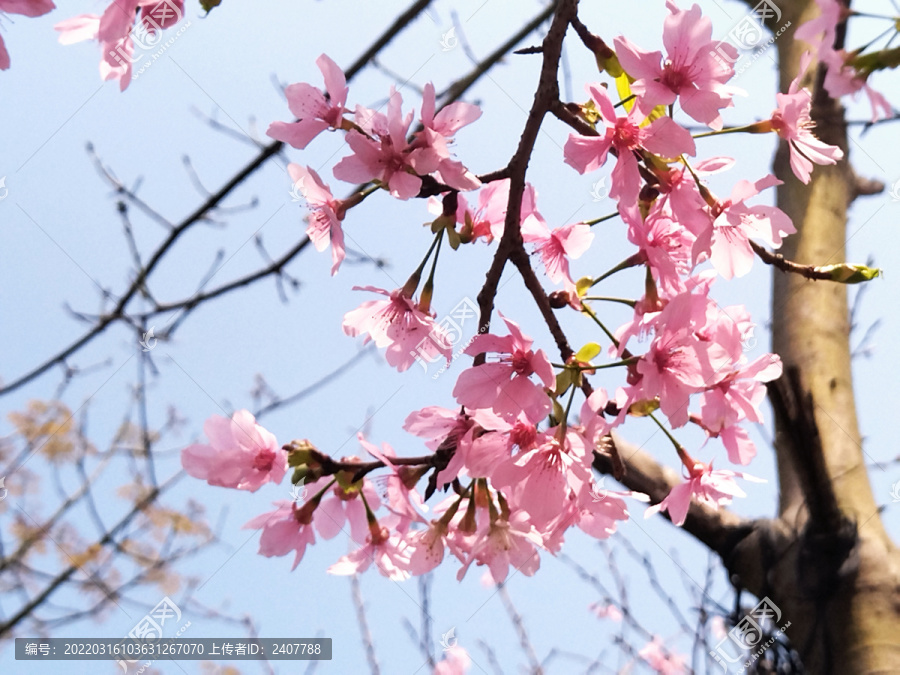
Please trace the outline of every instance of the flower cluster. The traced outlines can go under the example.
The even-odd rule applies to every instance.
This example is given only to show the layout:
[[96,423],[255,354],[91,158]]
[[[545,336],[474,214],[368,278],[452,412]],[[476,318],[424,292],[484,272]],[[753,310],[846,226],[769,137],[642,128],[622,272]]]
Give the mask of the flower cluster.
[[[836,164],[844,153],[814,136],[810,92],[801,86],[809,58],[768,120],[744,127],[725,128],[721,113],[734,105],[733,68],[713,56],[712,25],[696,4],[684,11],[670,0],[662,34],[665,52],[647,52],[620,35],[612,41],[615,51],[593,35],[597,58],[612,80],[587,83],[588,100],[556,107],[557,117],[572,128],[560,159],[583,175],[614,161],[610,194],[618,207],[612,216],[552,227],[538,209],[538,190],[502,171],[475,177],[449,150],[457,131],[477,120],[481,111],[474,105],[453,101],[439,109],[433,85],[425,85],[418,121],[392,87],[383,111],[348,104],[349,89],[341,69],[324,54],[317,60],[325,89],[301,82],[285,90],[294,121],[271,123],[268,135],[302,150],[324,131],[340,132],[350,152],[333,167],[334,178],[366,187],[338,200],[316,170],[293,163],[287,167],[293,184],[309,206],[307,235],[319,251],[331,245],[333,275],[344,258],[344,226],[348,211],[379,190],[399,200],[427,197],[433,243],[401,288],[355,287],[379,296],[344,314],[343,332],[374,342],[394,369],[404,372],[421,357],[453,359],[449,338],[431,309],[438,256],[445,239],[458,256],[464,244],[499,245],[522,272],[560,348],[558,364],[512,318],[498,312],[504,328],[490,330],[493,299],[481,301],[480,331],[460,352],[474,361],[459,373],[452,391],[454,406],[429,405],[408,415],[403,428],[422,442],[430,454],[414,458],[358,437],[365,457],[332,458],[305,440],[278,447],[246,412],[206,424],[211,443],[184,450],[185,469],[212,484],[254,490],[267,481],[278,481],[291,466],[297,498],[253,519],[245,526],[261,530],[260,553],[269,557],[293,553],[296,567],[310,544],[347,533],[352,550],[328,568],[332,574],[356,574],[372,567],[395,581],[422,574],[453,558],[461,580],[473,564],[484,567],[489,581],[502,582],[515,570],[531,576],[540,567],[540,552],[557,553],[572,527],[598,539],[608,538],[628,516],[628,501],[650,501],[645,494],[604,490],[592,473],[599,455],[615,453],[612,431],[633,417],[651,418],[672,442],[685,479],[646,511],[647,516],[664,510],[675,524],[684,524],[693,502],[715,510],[744,495],[735,479],[757,480],[743,472],[713,468],[716,448],[735,466],[747,466],[757,453],[746,426],[761,423],[766,384],[782,375],[778,355],[746,356],[746,342],[755,325],[743,305],[722,306],[713,298],[715,281],[746,275],[766,247],[777,248],[795,229],[785,212],[758,199],[781,181],[770,175],[736,179],[728,196],[714,195],[706,177],[733,169],[732,158],[700,155],[697,139],[729,132],[775,133],[788,142],[796,179],[809,183],[814,165]],[[619,216],[634,253],[603,275],[580,277],[572,274],[572,261],[585,256],[595,240],[591,225]],[[572,354],[549,312],[566,308],[604,334]],[[643,281],[633,299],[591,295],[592,289],[619,270],[643,268]],[[674,436],[689,423],[713,440],[700,449],[711,457],[696,460]],[[611,299],[633,308],[626,323],[608,331],[596,304]],[[653,641],[639,656],[677,671],[682,662]],[[543,296],[528,257],[529,250],[558,291]],[[620,368],[621,379],[604,389],[589,379],[604,368]],[[710,130],[693,136],[685,124],[699,122]],[[446,672],[467,659],[448,654]],[[425,504],[440,489],[445,494],[437,504]]]

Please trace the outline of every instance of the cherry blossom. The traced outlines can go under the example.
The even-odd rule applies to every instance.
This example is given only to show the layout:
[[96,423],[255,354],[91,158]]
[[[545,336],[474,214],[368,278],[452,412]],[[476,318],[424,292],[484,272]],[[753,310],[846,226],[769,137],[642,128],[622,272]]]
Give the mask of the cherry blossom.
[[729,373],[701,395],[701,423],[708,433],[720,436],[728,452],[729,460],[736,464],[747,465],[756,453],[747,431],[736,425],[744,419],[756,423],[763,423],[760,407],[766,395],[764,383],[779,378],[782,373],[782,363],[777,355],[767,354]]
[[599,618],[607,618],[613,621],[620,621],[623,619],[623,615],[620,609],[611,603],[593,603],[589,606],[589,610]]
[[599,136],[583,136],[571,133],[564,147],[565,162],[583,174],[594,170],[605,164],[609,151],[614,150],[617,156],[617,163],[611,174],[612,182],[610,194],[618,203],[620,212],[633,220],[640,218],[637,203],[642,181],[635,152],[643,150],[668,158],[675,158],[683,154],[694,155],[696,150],[694,141],[690,133],[669,117],[661,117],[648,125],[641,126],[647,115],[636,106],[625,116],[618,116],[606,89],[596,82],[585,87],[599,111],[602,125]]
[[778,106],[771,119],[771,125],[778,135],[788,142],[790,150],[790,164],[793,172],[801,181],[808,184],[813,163],[822,165],[834,164],[843,157],[843,151],[839,148],[820,141],[811,131],[815,124],[810,118],[811,102],[811,94],[807,88],[800,89],[799,83],[809,64],[808,52],[801,60],[800,75],[791,82],[788,94],[776,94]]
[[749,475],[728,470],[713,470],[712,464],[707,465],[693,460],[691,467],[687,468],[687,480],[675,486],[663,501],[648,508],[645,512],[645,517],[649,517],[660,511],[667,511],[673,523],[678,526],[683,525],[689,509],[692,497],[699,503],[715,510],[722,506],[728,506],[734,497],[745,497],[746,495],[735,483],[734,478],[741,478],[756,482],[764,482],[763,480]]
[[258,554],[268,557],[283,556],[295,550],[295,557],[291,570],[296,569],[304,554],[307,546],[315,544],[315,533],[307,518],[307,514],[292,501],[282,500],[273,503],[278,507],[275,511],[260,514],[246,523],[242,529],[262,529]]
[[569,271],[569,258],[576,259],[589,249],[594,236],[589,226],[583,223],[571,224],[550,230],[544,220],[531,214],[523,223],[521,229],[524,242],[535,244],[536,251],[540,256],[550,280],[557,284],[567,281],[574,284]]
[[[667,0],[666,6],[670,13],[664,21],[663,42],[668,54],[665,61],[660,51],[645,52],[623,37],[617,37],[614,41],[617,56],[623,68],[635,81],[629,85],[638,98],[637,107],[647,116],[658,105],[672,105],[678,99],[684,112],[697,121],[716,129],[722,129],[723,123],[719,110],[733,106],[732,97],[741,90],[724,85],[734,74],[733,67],[724,61],[737,61],[737,51],[732,45],[712,40],[712,23],[709,17],[702,17],[700,8],[696,3],[688,10],[679,9],[672,0]],[[726,51],[727,60],[717,56],[717,50]]]
[[[492,334],[476,335],[464,353],[473,357],[483,352],[500,353],[500,359],[469,368],[461,373],[453,390],[453,395],[459,403],[471,409],[490,408],[499,414],[506,414],[515,417],[523,411],[530,420],[535,422],[541,419],[548,413],[551,405],[542,387],[554,387],[555,381],[552,365],[543,350],[531,351],[532,340],[524,336],[516,323],[501,315],[511,335],[502,337]],[[529,377],[535,373],[543,385],[533,382]]]
[[656,325],[658,330],[648,351],[637,363],[636,370],[642,376],[639,385],[645,399],[651,399],[658,396],[661,410],[668,418],[674,428],[686,424],[689,417],[688,407],[691,394],[702,391],[712,382],[716,369],[713,364],[720,356],[719,349],[696,336],[690,322],[691,306],[696,307],[699,301],[698,296],[684,294],[675,298],[659,315]]
[[349,527],[349,534],[354,541],[362,542],[366,541],[368,524],[365,505],[362,499],[363,495],[371,508],[376,509],[380,506],[379,497],[371,482],[366,479],[361,486],[342,487],[340,483],[323,478],[317,481],[309,483],[304,487],[304,498],[313,499],[320,491],[326,490],[319,499],[311,519],[318,534],[324,539],[329,540],[346,531],[344,527]]
[[448,146],[453,141],[453,135],[461,128],[476,121],[481,115],[481,110],[475,105],[458,101],[445,106],[435,115],[436,101],[433,83],[427,83],[424,88],[421,116],[423,131],[419,133],[413,146],[431,148],[440,159],[435,175],[439,181],[458,190],[472,190],[478,188],[481,184],[480,180],[469,171],[458,161],[452,159]]
[[342,69],[325,53],[317,58],[316,63],[323,76],[326,94],[306,82],[289,85],[285,90],[288,106],[298,120],[294,122],[272,122],[267,131],[267,135],[299,149],[304,149],[314,138],[327,129],[343,129],[345,108],[349,89]]
[[388,300],[366,301],[358,308],[345,314],[343,324],[344,333],[350,336],[366,334],[366,342],[372,340],[378,348],[386,348],[386,361],[402,373],[414,364],[419,349],[428,350],[430,357],[442,353],[449,363],[452,356],[452,348],[447,340],[439,338],[444,334],[431,315],[419,309],[403,288],[389,291],[375,287],[368,286],[353,288],[386,295]]
[[[491,483],[501,489],[509,500],[511,508],[520,509],[526,512],[532,525],[541,531],[559,514],[570,492],[581,494],[587,491],[591,483],[591,465],[592,455],[585,446],[584,439],[576,431],[554,428],[539,435],[533,447],[499,463],[491,473]],[[558,431],[564,431],[560,440]]]
[[289,162],[287,169],[294,186],[301,192],[310,209],[309,222],[306,232],[316,249],[323,252],[330,242],[332,249],[332,275],[336,274],[345,256],[344,238],[341,223],[344,217],[347,206],[343,200],[335,199],[316,171],[309,167],[303,167]]
[[204,427],[205,434],[210,439],[210,444],[194,444],[181,451],[182,466],[189,475],[206,481],[211,485],[240,489],[254,492],[267,482],[280,483],[287,470],[286,452],[278,445],[274,435],[255,422],[255,418],[248,410],[238,410],[230,419],[215,415],[206,420]]
[[638,656],[642,659],[654,670],[660,675],[684,675],[689,672],[684,657],[673,653],[666,649],[658,636],[653,636],[652,640],[648,643],[638,652]]
[[540,556],[536,547],[542,546],[543,540],[533,525],[529,523],[527,514],[519,511],[508,519],[502,518],[492,519],[486,527],[480,528],[476,535],[465,563],[456,576],[458,580],[462,580],[472,562],[487,566],[494,583],[502,583],[508,576],[510,566],[526,576],[533,576],[540,565]]
[[424,522],[421,512],[428,509],[421,497],[414,487],[420,476],[416,474],[414,470],[402,465],[395,465],[391,460],[396,457],[396,453],[387,443],[383,443],[380,450],[374,445],[366,441],[362,433],[358,433],[358,439],[361,446],[375,458],[383,462],[390,471],[386,476],[382,476],[378,479],[384,485],[385,501],[386,508],[399,517],[399,522],[396,526],[397,530],[406,531],[412,522]]
[[464,675],[469,669],[471,665],[471,659],[465,649],[455,644],[444,649],[444,658],[435,665],[433,675]]
[[[57,7],[52,0],[0,0],[0,14],[5,13],[22,15],[28,17],[38,17],[50,12]],[[7,70],[10,66],[10,57],[3,40],[2,36],[0,36],[0,70]]]
[[628,239],[639,248],[661,292],[669,297],[685,290],[683,277],[689,275],[692,265],[692,251],[695,238],[688,229],[678,222],[663,202],[657,202],[645,220],[628,222]]
[[714,210],[714,226],[706,235],[700,235],[695,243],[694,256],[696,260],[700,252],[710,250],[710,259],[716,270],[727,279],[743,276],[750,271],[755,255],[750,245],[750,238],[759,238],[771,246],[779,247],[784,236],[795,233],[795,229],[789,217],[777,207],[766,205],[749,206],[745,202],[757,195],[763,190],[782,183],[776,178],[769,174],[753,183],[743,179],[737,182],[729,199],[716,203]]
[[361,183],[377,180],[397,199],[406,200],[418,194],[422,184],[421,176],[437,171],[440,167],[442,159],[432,147],[417,147],[407,142],[408,132],[414,116],[411,110],[405,117],[402,113],[402,97],[392,86],[386,115],[358,106],[356,113],[357,123],[363,132],[353,129],[346,135],[346,141],[353,153],[336,164],[333,170],[335,178],[350,182]]
[[401,581],[409,578],[410,552],[408,544],[397,533],[391,534],[387,528],[375,524],[371,525],[371,533],[365,544],[349,554],[344,556],[327,569],[328,573],[336,575],[347,576],[364,572],[374,563],[381,574],[395,581]]

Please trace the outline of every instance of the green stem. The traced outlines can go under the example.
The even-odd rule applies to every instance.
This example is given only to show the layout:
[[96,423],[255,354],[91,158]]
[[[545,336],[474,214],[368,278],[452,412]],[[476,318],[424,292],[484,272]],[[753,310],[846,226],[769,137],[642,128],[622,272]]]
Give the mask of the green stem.
[[437,236],[437,244],[430,272],[423,288],[419,304],[420,310],[427,313],[430,308],[430,303],[433,295],[434,279],[437,264],[444,234],[446,228],[441,228]]
[[668,438],[672,443],[681,457],[681,452],[684,452],[684,447],[669,431],[656,417],[652,412],[648,416],[655,422]]
[[616,212],[596,219],[584,221],[584,224],[591,226],[614,218],[619,215],[618,210]]
[[635,99],[636,98],[636,94],[632,94],[618,102],[619,103],[614,104],[614,108],[616,108],[624,105],[628,102]]
[[592,287],[609,277],[618,272],[628,268],[643,264],[644,261],[641,252],[634,254],[600,276],[592,281],[591,286]]
[[417,289],[424,268],[438,243],[443,233],[443,228],[434,238],[420,265],[409,278],[403,288],[404,293],[407,297],[411,297]]
[[618,303],[627,305],[633,308],[636,306],[637,301],[625,298],[612,297],[608,296],[586,296],[580,299],[583,301],[605,301]]
[[733,133],[739,133],[743,132],[750,133],[767,133],[773,129],[764,129],[765,121],[744,126],[724,128],[720,130],[715,130],[698,134],[694,134],[692,137],[696,139]]

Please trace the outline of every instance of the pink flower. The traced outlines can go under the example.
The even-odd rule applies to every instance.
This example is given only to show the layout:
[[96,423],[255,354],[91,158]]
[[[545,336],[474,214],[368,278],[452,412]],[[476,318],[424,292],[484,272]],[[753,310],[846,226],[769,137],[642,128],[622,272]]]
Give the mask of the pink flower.
[[692,249],[695,238],[687,228],[675,218],[671,212],[657,201],[644,221],[628,222],[628,239],[640,249],[659,289],[665,296],[672,296],[685,290],[685,285],[682,277],[689,275],[692,267]]
[[557,285],[566,280],[574,284],[569,271],[569,258],[577,259],[589,248],[594,237],[589,225],[582,223],[567,225],[551,230],[543,219],[533,215],[525,219],[521,228],[524,242],[535,244],[550,280]]
[[54,29],[60,33],[58,40],[62,45],[68,45],[83,41],[96,39],[99,29],[100,19],[99,15],[89,14],[84,14],[73,17],[60,22],[54,25]]
[[587,451],[583,438],[576,431],[568,430],[561,442],[557,437],[557,427],[540,434],[536,446],[503,461],[495,467],[490,477],[492,485],[502,490],[509,500],[512,508],[521,509],[529,515],[529,522],[540,531],[546,530],[549,523],[555,519],[564,508],[571,491],[577,495],[587,491],[591,484],[591,468],[592,453]]
[[[584,428],[583,434],[591,448],[595,445],[599,438],[608,434],[610,430],[623,422],[627,413],[628,401],[626,392],[621,388],[617,388],[615,400],[610,400],[605,389],[598,388],[583,402],[580,413],[580,421]],[[617,417],[611,421],[607,421],[604,411],[611,401],[620,411]]]
[[348,91],[344,74],[340,67],[326,55],[322,53],[315,62],[323,76],[328,98],[318,89],[307,83],[290,84],[284,91],[291,111],[297,117],[297,122],[272,122],[267,131],[268,136],[287,143],[296,148],[303,149],[318,135],[326,129],[338,129],[342,128]]
[[695,244],[694,255],[696,260],[700,252],[711,250],[711,263],[721,275],[728,279],[745,275],[751,268],[755,257],[749,242],[750,238],[758,238],[776,248],[780,246],[784,236],[795,233],[795,229],[789,217],[777,207],[766,205],[747,206],[745,202],[769,187],[782,184],[775,176],[768,175],[753,183],[742,179],[735,185],[729,199],[717,203],[713,213],[715,217],[714,226],[708,234],[699,236]]
[[254,416],[248,410],[237,410],[231,419],[213,415],[204,423],[204,431],[211,444],[194,444],[181,451],[182,466],[189,475],[206,481],[211,485],[254,491],[267,482],[280,483],[287,470],[287,456],[276,440],[274,435],[256,423]]
[[711,466],[696,461],[688,471],[687,481],[676,485],[662,502],[648,508],[645,512],[645,517],[649,517],[660,511],[667,511],[674,525],[680,526],[684,524],[693,497],[701,504],[715,510],[722,506],[728,506],[734,497],[745,497],[746,495],[734,481],[735,477],[757,482],[765,481],[749,475],[727,470],[713,470]]
[[658,636],[654,636],[651,642],[646,645],[639,651],[638,656],[642,659],[654,670],[660,675],[684,675],[689,672],[686,665],[684,657],[673,653],[667,650]]
[[855,99],[860,91],[864,91],[869,100],[872,111],[871,121],[876,122],[880,117],[889,118],[894,114],[892,105],[882,94],[874,89],[868,84],[867,80],[870,73],[859,72],[849,60],[854,56],[843,50],[830,50],[819,53],[820,61],[828,66],[823,86],[832,97],[837,98],[852,94]]
[[[704,390],[714,373],[710,360],[709,345],[699,340],[688,327],[669,326],[661,319],[658,324],[658,332],[649,350],[637,363],[637,372],[641,374],[640,386],[645,400],[658,396],[661,409],[673,427],[679,427],[687,423],[689,416],[688,408],[691,394]],[[673,306],[674,300],[666,309]]]
[[[345,526],[349,527],[351,538],[357,542],[364,542],[369,533],[365,507],[361,498],[361,493],[373,510],[380,507],[380,498],[369,479],[364,479],[361,490],[357,485],[344,490],[339,483],[334,484],[322,497],[312,516],[312,521],[318,533],[323,539],[330,540],[345,530]],[[311,499],[330,483],[332,479],[327,477],[304,486],[304,499]]]
[[668,54],[664,62],[660,51],[645,52],[623,37],[617,37],[614,41],[617,56],[624,70],[636,80],[631,84],[631,91],[638,96],[637,107],[647,116],[656,105],[673,105],[677,96],[685,113],[694,119],[715,129],[722,129],[723,123],[719,110],[733,106],[732,96],[740,91],[724,85],[734,74],[733,67],[716,55],[716,50],[725,50],[731,63],[737,60],[737,51],[732,45],[712,41],[712,24],[709,17],[701,17],[701,9],[696,3],[688,10],[680,10],[672,0],[666,2],[670,14],[664,21],[663,42]]
[[409,414],[402,427],[411,434],[424,438],[430,439],[425,445],[434,452],[452,452],[453,454],[446,467],[439,472],[436,478],[436,485],[444,485],[453,481],[465,464],[473,439],[476,427],[474,420],[469,416],[437,406],[430,406]]
[[372,339],[379,348],[387,347],[386,361],[402,373],[413,364],[420,349],[429,350],[429,355],[443,354],[449,363],[453,349],[447,340],[441,339],[443,333],[432,317],[419,309],[401,288],[391,292],[375,287],[354,287],[354,290],[364,290],[388,296],[389,300],[365,301],[360,307],[345,314],[343,324],[345,335],[354,336],[365,333],[367,342]]
[[[483,187],[478,194],[478,203],[474,210],[470,207],[464,194],[458,194],[457,223],[461,224],[460,234],[471,240],[482,238],[489,244],[495,239],[502,237],[508,207],[510,179],[496,180]],[[532,217],[543,220],[536,208],[536,191],[530,183],[526,183],[520,210],[520,222],[524,223]],[[433,197],[428,202],[428,211],[438,216],[442,214],[442,206],[439,200]]]
[[282,500],[274,503],[278,508],[274,511],[262,514],[252,519],[245,524],[242,529],[263,529],[258,553],[267,557],[282,556],[292,551],[297,551],[291,570],[295,569],[303,557],[307,546],[315,544],[315,534],[310,524],[301,522],[304,517],[293,501]]
[[459,190],[471,190],[479,187],[482,183],[458,161],[452,160],[448,146],[453,140],[454,134],[461,128],[476,121],[481,115],[481,110],[475,105],[463,102],[455,102],[448,105],[435,114],[436,103],[434,85],[429,82],[424,86],[421,114],[421,122],[424,130],[418,134],[413,146],[431,148],[440,159],[436,173],[437,179],[444,184]]
[[628,520],[629,516],[623,497],[630,497],[642,502],[649,502],[649,497],[643,493],[631,492],[614,492],[598,487],[593,487],[586,497],[582,495],[578,518],[574,524],[585,533],[597,539],[606,539],[616,532],[619,522]]
[[809,65],[810,56],[807,52],[801,60],[800,75],[792,81],[788,94],[776,94],[778,106],[771,119],[772,127],[780,137],[788,142],[790,150],[790,165],[797,178],[808,185],[814,162],[821,165],[834,164],[844,156],[840,148],[821,142],[811,131],[815,124],[811,119],[811,95],[807,88],[799,89],[799,81]]
[[804,41],[819,49],[832,49],[835,40],[837,24],[845,17],[845,9],[838,0],[815,0],[820,10],[819,16],[806,22],[797,28],[794,34],[794,39]]
[[306,199],[309,210],[309,223],[306,232],[316,249],[322,252],[331,242],[332,250],[332,276],[336,273],[345,256],[344,240],[341,223],[345,214],[346,206],[345,202],[334,198],[330,190],[313,169],[289,163],[287,169],[295,188]]
[[428,573],[440,565],[444,558],[445,548],[445,538],[447,526],[434,519],[425,529],[418,530],[407,535],[407,542],[409,546],[410,554],[409,570],[411,574],[417,576]]
[[437,171],[441,164],[441,158],[431,147],[416,147],[407,143],[407,137],[413,118],[413,111],[402,116],[402,97],[392,86],[386,115],[358,107],[356,115],[358,124],[367,134],[354,129],[348,132],[346,140],[354,154],[342,159],[333,169],[334,176],[341,180],[358,183],[377,180],[396,198],[404,200],[417,196],[422,184],[421,176]]
[[[43,15],[55,9],[55,4],[50,0],[0,0],[0,13],[18,14],[28,17],[35,17]],[[0,36],[0,70],[7,70],[10,66],[10,57],[4,43],[2,36]]]
[[417,477],[411,468],[401,465],[394,465],[391,458],[396,458],[396,454],[389,444],[383,443],[380,451],[374,444],[367,442],[362,433],[357,433],[358,441],[367,452],[377,459],[383,462],[390,471],[388,475],[382,475],[376,480],[384,487],[385,503],[386,508],[400,518],[395,529],[402,531],[407,530],[412,522],[426,522],[419,512],[428,510],[420,494],[414,489]]
[[482,565],[487,565],[494,582],[501,583],[507,578],[510,566],[526,576],[533,576],[540,565],[540,557],[536,547],[542,546],[542,539],[536,529],[529,523],[527,514],[519,512],[512,515],[509,520],[499,518],[490,522],[488,526],[477,533],[465,563],[456,576],[458,580],[462,580],[472,562]]
[[516,418],[501,417],[488,410],[476,410],[473,416],[482,431],[472,442],[465,460],[465,467],[469,477],[487,477],[492,476],[496,467],[511,456],[514,448],[523,453],[532,450],[539,441],[539,434],[534,424],[521,411]]
[[[556,386],[552,365],[543,350],[531,351],[532,340],[524,336],[516,323],[501,315],[511,335],[503,337],[491,334],[476,335],[464,353],[471,356],[484,352],[493,352],[501,355],[499,360],[468,368],[460,374],[452,394],[460,404],[470,409],[489,408],[499,414],[515,417],[522,411],[533,423],[541,420],[550,411],[550,402],[543,388]],[[543,385],[537,384],[530,379],[531,374],[536,374]]]
[[469,669],[471,665],[471,660],[466,650],[454,644],[444,649],[444,656],[443,660],[437,663],[434,668],[433,675],[464,675]]
[[326,571],[331,574],[347,576],[364,572],[374,563],[381,574],[395,581],[401,581],[409,578],[410,552],[408,544],[396,533],[391,534],[387,528],[382,527],[376,523],[370,526],[371,533],[365,544],[349,554],[342,557]]
[[589,610],[599,618],[607,618],[613,621],[620,621],[624,618],[621,610],[611,603],[593,603],[589,606]]
[[[712,229],[713,221],[709,208],[700,193],[696,179],[687,169],[673,166],[666,172],[659,172],[660,183],[657,187],[661,194],[660,207],[664,204],[674,219],[695,236],[707,233]],[[714,157],[697,161],[693,166],[693,172],[699,176],[714,175],[730,168],[735,164],[734,159],[726,157]]]
[[763,383],[777,379],[782,373],[782,362],[776,354],[765,354],[751,363],[729,373],[701,395],[701,422],[707,432],[722,439],[732,463],[747,465],[757,453],[746,431],[736,425],[744,419],[756,423],[763,423],[760,407],[765,398],[766,389]]
[[612,182],[610,196],[617,200],[620,211],[634,220],[639,219],[638,198],[642,181],[635,152],[643,150],[667,158],[675,158],[682,154],[695,155],[695,144],[691,134],[668,117],[662,117],[646,126],[640,126],[647,116],[636,106],[625,116],[619,117],[605,88],[597,83],[586,86],[601,115],[599,136],[583,136],[572,133],[564,147],[565,162],[582,174],[595,170],[604,164],[611,148],[617,153],[617,163],[611,174]]

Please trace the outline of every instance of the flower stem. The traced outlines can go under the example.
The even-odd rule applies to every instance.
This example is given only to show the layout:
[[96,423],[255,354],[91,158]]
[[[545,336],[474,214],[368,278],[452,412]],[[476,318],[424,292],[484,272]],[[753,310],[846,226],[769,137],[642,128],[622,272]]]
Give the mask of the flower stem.
[[680,457],[685,448],[669,431],[657,418],[652,412],[648,416],[655,422],[668,438],[672,443],[678,452]]
[[618,211],[607,215],[596,219],[584,221],[584,224],[591,226],[614,218],[619,215]]
[[644,263],[643,253],[639,252],[634,254],[600,276],[592,281],[591,286],[592,287],[612,275],[618,272]]

